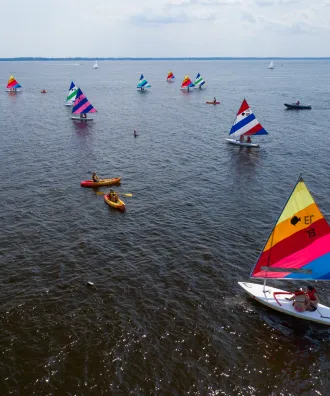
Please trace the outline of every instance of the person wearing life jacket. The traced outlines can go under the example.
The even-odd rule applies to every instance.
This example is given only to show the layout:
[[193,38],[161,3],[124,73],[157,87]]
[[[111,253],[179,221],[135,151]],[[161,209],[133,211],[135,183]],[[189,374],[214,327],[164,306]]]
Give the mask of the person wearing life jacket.
[[307,297],[305,292],[300,288],[300,289],[295,290],[294,294],[289,300],[293,301],[293,306],[295,310],[296,311],[301,313],[306,311],[306,309],[308,302],[308,297]]
[[252,143],[251,137],[249,136],[248,135],[246,143],[247,142],[248,143]]
[[98,182],[99,180],[99,178],[95,172],[93,172],[92,177],[93,182]]
[[240,142],[243,143],[244,143],[244,137],[242,134],[239,139]]
[[308,302],[306,310],[312,312],[316,310],[319,302],[319,299],[316,293],[316,289],[313,287],[309,285],[307,288],[307,292],[306,294],[308,298]]

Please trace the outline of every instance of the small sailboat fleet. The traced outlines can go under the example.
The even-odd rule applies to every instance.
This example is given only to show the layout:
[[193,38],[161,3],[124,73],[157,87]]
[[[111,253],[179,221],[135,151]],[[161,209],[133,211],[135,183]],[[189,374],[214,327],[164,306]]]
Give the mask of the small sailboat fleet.
[[202,89],[202,86],[206,83],[201,76],[200,73],[198,73],[195,80],[194,84],[195,88]]
[[170,71],[167,76],[167,82],[173,82],[175,81],[175,77],[172,71]]
[[330,308],[324,305],[319,304],[311,310],[305,310],[304,303],[297,304],[296,309],[289,297],[305,294],[301,289],[294,292],[288,292],[266,285],[266,281],[271,279],[295,281],[300,280],[318,281],[330,281],[330,228],[309,191],[301,175],[300,176],[287,201],[250,275],[251,278],[265,280],[263,285],[254,283],[238,282],[241,287],[250,295],[259,302],[273,309],[298,318],[320,323],[330,326]]
[[98,69],[99,67],[97,61],[98,60],[96,60],[93,66],[93,69]]
[[185,90],[189,92],[190,88],[194,88],[195,86],[190,79],[188,75],[186,75],[183,80],[181,86],[181,90]]
[[[254,144],[251,140],[251,136],[262,135],[267,135],[268,133],[262,126],[256,118],[249,106],[246,100],[244,99],[238,112],[229,134],[230,138],[226,138],[226,142],[236,145],[250,147],[259,147],[259,144]],[[247,136],[247,140],[245,142],[244,137]]]
[[274,63],[274,61],[271,61],[268,67],[268,69],[274,69],[275,68]]
[[65,105],[68,106],[73,106],[77,93],[77,89],[78,89],[75,85],[73,81],[72,81],[70,85],[68,94],[67,96]]
[[141,74],[140,78],[137,85],[137,90],[141,92],[146,92],[147,90],[147,88],[151,88],[151,86],[145,78],[143,74]]
[[19,92],[21,87],[21,86],[14,77],[13,75],[10,75],[7,85],[6,90],[6,92]]
[[97,111],[96,110],[88,100],[79,87],[77,90],[76,96],[73,107],[72,112],[73,115],[70,118],[75,121],[81,121],[85,122],[94,120],[93,119],[92,117],[88,118],[87,115],[89,113],[94,113]]

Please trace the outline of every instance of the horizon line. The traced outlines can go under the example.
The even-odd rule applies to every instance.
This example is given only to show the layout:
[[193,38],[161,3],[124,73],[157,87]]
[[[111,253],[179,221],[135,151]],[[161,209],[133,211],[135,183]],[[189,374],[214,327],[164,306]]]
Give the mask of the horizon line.
[[132,60],[136,61],[143,60],[330,60],[330,57],[272,57],[268,56],[266,57],[137,57],[73,57],[6,57],[0,58],[0,61],[64,61],[62,60],[71,61],[79,61],[112,60]]

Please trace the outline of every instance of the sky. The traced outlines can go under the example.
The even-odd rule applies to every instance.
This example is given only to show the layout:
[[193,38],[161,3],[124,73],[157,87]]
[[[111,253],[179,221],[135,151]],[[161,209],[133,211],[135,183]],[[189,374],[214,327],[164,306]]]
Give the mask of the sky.
[[2,0],[1,4],[0,45],[0,58],[32,56],[49,57],[233,57],[330,57],[330,0]]

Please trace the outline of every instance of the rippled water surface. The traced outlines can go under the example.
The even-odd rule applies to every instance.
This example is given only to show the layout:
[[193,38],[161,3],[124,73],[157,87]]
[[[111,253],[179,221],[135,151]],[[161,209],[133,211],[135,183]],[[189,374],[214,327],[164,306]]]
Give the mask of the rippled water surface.
[[[70,62],[0,62],[1,157],[0,266],[0,372],[1,394],[28,395],[145,395],[149,394],[168,395],[327,395],[329,390],[330,333],[328,329],[276,313],[249,299],[236,282],[246,280],[270,231],[298,176],[301,172],[324,214],[330,220],[329,146],[330,64],[324,61],[286,61],[270,72],[266,61],[101,61],[99,70],[92,70],[93,61],[78,66]],[[261,148],[250,151],[229,146],[224,141],[244,96],[269,135],[260,139]],[[128,210],[124,214],[105,206],[102,195],[80,187],[80,181],[90,177],[92,170],[105,177],[123,177],[118,191],[132,193],[133,197],[124,199]],[[70,109],[63,105],[72,79],[80,87],[98,111],[90,124],[76,124],[70,120]],[[180,83],[186,72],[193,79],[199,71],[208,83],[205,90],[186,93],[179,91]],[[285,111],[283,103],[293,99],[313,105],[312,111]],[[24,87],[21,93],[12,95],[5,92],[7,78],[11,72]],[[135,86],[142,72],[153,87],[145,94],[136,93]],[[318,282],[317,287],[323,303],[330,305],[330,285]],[[170,68],[178,78],[170,85],[165,80]],[[291,289],[299,284],[274,282],[274,286]],[[220,106],[205,105],[215,96],[222,102]],[[133,139],[134,128],[140,136]]]

